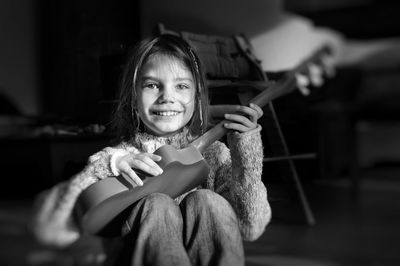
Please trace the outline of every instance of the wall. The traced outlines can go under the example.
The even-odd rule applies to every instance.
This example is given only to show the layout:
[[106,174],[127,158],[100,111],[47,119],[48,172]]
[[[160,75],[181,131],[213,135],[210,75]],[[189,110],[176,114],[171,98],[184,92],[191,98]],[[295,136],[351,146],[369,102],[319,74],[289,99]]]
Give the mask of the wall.
[[283,0],[249,0],[245,1],[239,0],[204,0],[200,1],[194,0],[172,0],[168,1],[158,0],[149,0],[145,1],[141,1],[141,31],[143,36],[149,36],[156,25],[160,22],[164,23],[166,26],[174,28],[178,30],[187,30],[207,33],[210,34],[230,34],[244,32],[250,37],[271,27],[279,18],[280,13]]
[[[44,72],[42,89],[43,111],[47,114],[51,114],[57,117],[68,117],[68,119],[91,121],[107,120],[113,104],[108,100],[114,100],[118,85],[118,79],[119,73],[112,74],[120,71],[120,61],[122,62],[125,49],[138,39],[139,31],[138,10],[136,1],[128,0],[121,0],[117,1],[111,0],[64,0],[58,1],[42,0],[41,13],[41,51],[42,67]],[[121,60],[113,60],[120,57]]]
[[37,32],[34,1],[28,0],[15,1],[13,0],[0,0],[0,93],[3,94],[11,100],[23,114],[32,115],[38,114],[40,110],[38,83],[38,64],[36,32]]
[[[38,9],[41,2],[26,0],[15,1],[11,0],[0,0],[0,92],[8,97],[24,115],[35,115],[43,113],[43,85],[41,73],[42,65],[39,61],[41,57],[39,43],[47,40],[40,40]],[[197,1],[173,0],[169,1],[155,0],[141,1],[140,23],[142,37],[150,35],[156,24],[161,21],[170,26],[179,29],[187,29],[212,33],[222,33],[227,34],[231,33],[244,32],[249,36],[254,35],[267,29],[278,19],[282,4],[282,0],[261,0],[239,1],[224,0],[218,1],[209,0]],[[132,11],[132,16],[138,16],[138,12]],[[43,78],[47,78],[44,74]]]
[[374,0],[285,0],[285,8],[298,12],[304,12],[319,11],[331,9],[338,9],[342,8],[355,7],[370,4]]

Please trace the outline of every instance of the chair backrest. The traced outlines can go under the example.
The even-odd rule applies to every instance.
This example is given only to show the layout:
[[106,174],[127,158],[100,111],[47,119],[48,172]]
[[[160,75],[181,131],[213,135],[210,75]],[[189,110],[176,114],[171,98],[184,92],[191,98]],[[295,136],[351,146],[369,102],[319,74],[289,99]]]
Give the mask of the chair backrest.
[[211,80],[225,79],[232,80],[259,80],[266,81],[268,80],[261,68],[260,61],[256,59],[252,50],[250,43],[244,35],[226,36],[201,34],[182,31],[167,30],[163,24],[159,24],[158,29],[160,34],[172,34],[181,37],[187,41],[197,53],[205,69],[207,78]]

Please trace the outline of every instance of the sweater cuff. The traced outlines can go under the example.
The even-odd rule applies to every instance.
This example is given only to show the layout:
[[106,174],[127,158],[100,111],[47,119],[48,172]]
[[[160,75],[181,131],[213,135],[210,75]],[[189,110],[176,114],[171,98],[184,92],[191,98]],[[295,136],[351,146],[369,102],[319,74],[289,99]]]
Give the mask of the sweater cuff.
[[[261,178],[262,169],[263,153],[263,146],[260,132],[262,127],[258,124],[257,128],[244,133],[238,133],[236,132],[228,136],[228,145],[231,151],[233,171],[243,176],[245,175],[250,177],[254,177]],[[242,179],[245,180],[246,178]]]
[[110,169],[113,175],[115,176],[119,176],[120,174],[120,173],[116,166],[116,160],[121,157],[126,155],[130,153],[129,152],[125,150],[118,150],[112,154],[110,158]]

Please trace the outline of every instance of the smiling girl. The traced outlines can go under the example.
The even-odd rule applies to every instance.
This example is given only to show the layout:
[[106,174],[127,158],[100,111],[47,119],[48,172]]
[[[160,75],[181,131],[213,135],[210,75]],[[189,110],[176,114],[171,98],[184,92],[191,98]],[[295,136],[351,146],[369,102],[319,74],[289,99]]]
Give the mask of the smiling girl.
[[[107,265],[244,265],[243,240],[255,240],[262,234],[271,216],[265,185],[261,182],[263,150],[260,133],[261,128],[256,122],[262,115],[262,110],[252,103],[248,106],[238,106],[239,113],[224,115],[229,122],[224,125],[229,130],[227,144],[217,141],[210,145],[203,155],[210,167],[210,172],[206,180],[201,186],[174,199],[162,193],[153,193],[131,205],[122,220],[111,225],[117,235],[107,241]],[[120,99],[114,118],[119,144],[113,147],[108,147],[90,157],[85,169],[69,180],[59,184],[44,194],[34,222],[35,235],[43,242],[66,246],[81,237],[71,213],[78,195],[90,185],[104,178],[121,175],[132,180],[138,187],[144,184],[138,172],[145,172],[151,178],[157,178],[164,170],[156,163],[163,158],[152,153],[161,146],[168,144],[180,149],[185,147],[208,129],[208,104],[207,91],[200,61],[190,46],[179,37],[163,35],[139,43],[129,57],[122,80]]]

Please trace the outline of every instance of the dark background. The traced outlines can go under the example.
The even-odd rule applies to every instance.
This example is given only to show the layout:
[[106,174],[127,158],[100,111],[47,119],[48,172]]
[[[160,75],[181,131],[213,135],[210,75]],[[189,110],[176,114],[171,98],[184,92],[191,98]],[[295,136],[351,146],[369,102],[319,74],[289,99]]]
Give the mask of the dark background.
[[[86,238],[65,249],[44,246],[34,240],[29,229],[33,204],[37,194],[69,178],[84,166],[88,156],[110,144],[113,135],[109,128],[110,117],[118,90],[118,81],[128,49],[140,39],[151,34],[158,22],[163,22],[172,27],[212,34],[233,34],[243,32],[250,38],[272,29],[284,12],[292,12],[307,18],[317,26],[331,28],[341,33],[349,41],[359,40],[366,44],[377,40],[396,39],[395,46],[363,64],[338,65],[336,77],[327,80],[322,87],[312,88],[310,96],[305,97],[296,91],[273,102],[290,150],[294,154],[314,154],[311,159],[294,161],[296,168],[317,222],[312,227],[307,222],[298,195],[292,189],[293,181],[279,177],[279,168],[273,163],[265,163],[263,179],[273,211],[272,222],[258,241],[245,244],[248,265],[400,265],[398,252],[400,213],[399,199],[400,127],[400,58],[399,54],[400,18],[400,4],[393,0],[252,0],[248,1],[214,0],[193,1],[177,0],[117,0],[36,0],[1,0],[0,5],[0,175],[3,181],[0,190],[0,265],[99,265],[96,256],[100,254],[98,243]],[[280,73],[268,73],[270,78],[279,77]],[[270,150],[266,144],[265,154],[269,155]]]
[[[110,118],[118,91],[118,81],[128,49],[138,41],[152,32],[159,21],[166,22],[173,26],[205,32],[230,34],[243,31],[250,37],[274,25],[275,21],[283,12],[293,12],[309,19],[317,26],[326,27],[336,30],[350,40],[363,40],[368,41],[400,36],[400,25],[398,17],[399,5],[396,1],[355,0],[351,1],[255,1],[245,5],[233,1],[228,11],[224,1],[213,3],[209,1],[191,3],[175,1],[171,3],[121,0],[56,1],[41,0],[17,6],[13,1],[4,2],[2,24],[9,39],[4,39],[2,54],[6,59],[1,67],[3,79],[0,84],[3,104],[4,121],[1,125],[2,142],[7,153],[4,160],[7,175],[13,175],[22,161],[35,177],[30,192],[34,194],[42,188],[51,186],[55,181],[66,178],[81,168],[88,156],[108,143],[111,137],[108,133]],[[315,88],[309,97],[304,97],[298,92],[283,97],[274,103],[290,149],[294,153],[319,152],[318,160],[304,161],[297,166],[309,179],[325,176],[339,176],[350,171],[354,155],[360,148],[354,146],[355,122],[359,116],[375,116],[374,120],[396,120],[398,94],[395,87],[382,93],[375,89],[369,98],[364,96],[365,84],[372,80],[378,83],[388,75],[395,75],[397,69],[387,69],[378,73],[365,71],[356,65],[338,68],[336,79],[328,80],[322,88]],[[59,145],[67,146],[72,143],[60,159]],[[21,147],[17,157],[8,155],[16,152],[15,147]],[[243,12],[253,13],[253,16],[241,14]],[[393,162],[395,158],[389,156],[388,161]],[[179,15],[173,13],[175,9],[179,9]],[[70,133],[79,135],[75,139]],[[373,149],[365,152],[374,154]],[[58,133],[66,131],[67,135]]]

